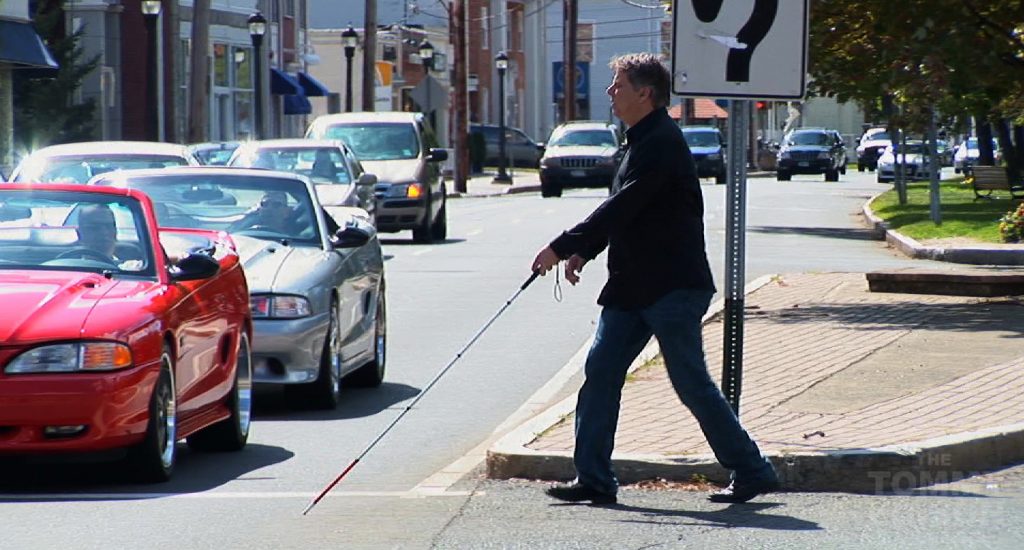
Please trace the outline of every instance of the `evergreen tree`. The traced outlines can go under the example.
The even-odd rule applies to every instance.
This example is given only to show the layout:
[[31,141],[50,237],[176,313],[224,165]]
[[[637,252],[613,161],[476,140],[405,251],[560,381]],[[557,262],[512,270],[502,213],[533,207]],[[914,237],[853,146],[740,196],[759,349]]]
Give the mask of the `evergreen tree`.
[[84,52],[80,45],[83,29],[68,35],[64,27],[64,0],[40,0],[33,16],[33,25],[59,66],[58,70],[36,70],[32,69],[13,71],[15,145],[19,150],[28,151],[47,145],[95,139],[95,101],[91,99],[80,103],[74,102],[74,96],[84,78],[99,66],[99,55],[83,61]]

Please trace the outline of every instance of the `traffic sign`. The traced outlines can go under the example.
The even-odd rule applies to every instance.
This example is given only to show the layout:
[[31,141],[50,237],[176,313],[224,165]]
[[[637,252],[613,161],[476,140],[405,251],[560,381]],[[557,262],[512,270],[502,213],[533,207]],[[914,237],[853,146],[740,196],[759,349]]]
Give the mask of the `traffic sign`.
[[[576,61],[575,82],[575,91],[577,99],[584,99],[588,97],[590,77],[590,63]],[[563,61],[552,62],[553,74],[553,96],[556,101],[564,98],[564,83],[565,75]]]
[[685,96],[699,96],[770,99],[798,99],[804,96],[806,88],[808,0],[751,0],[726,2],[722,0],[680,0],[673,12],[673,43],[672,52],[673,93]]

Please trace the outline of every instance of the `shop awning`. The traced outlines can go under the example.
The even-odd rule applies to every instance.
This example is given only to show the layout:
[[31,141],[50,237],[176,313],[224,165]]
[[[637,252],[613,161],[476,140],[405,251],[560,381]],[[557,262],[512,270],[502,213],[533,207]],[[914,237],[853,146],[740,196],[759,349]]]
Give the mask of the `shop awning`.
[[307,73],[302,72],[298,72],[298,81],[304,91],[306,96],[310,97],[323,96],[327,96],[330,92],[328,88],[319,81]]
[[0,63],[5,63],[20,67],[44,68],[55,69],[59,67],[54,59],[30,23],[6,20],[0,20]]
[[270,90],[272,94],[288,95],[295,94],[303,95],[303,88],[296,79],[280,69],[272,68],[270,70],[271,75],[270,80]]
[[310,102],[306,96],[302,94],[283,95],[284,109],[284,114],[288,115],[303,114],[310,114],[312,110]]

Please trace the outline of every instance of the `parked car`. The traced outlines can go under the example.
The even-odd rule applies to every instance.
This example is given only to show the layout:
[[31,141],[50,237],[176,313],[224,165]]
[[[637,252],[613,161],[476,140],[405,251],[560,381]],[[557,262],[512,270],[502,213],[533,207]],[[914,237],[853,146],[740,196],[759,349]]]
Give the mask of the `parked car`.
[[199,162],[203,165],[221,166],[226,165],[234,151],[240,146],[241,142],[235,141],[227,141],[223,142],[207,142],[188,145],[189,149]]
[[226,165],[233,167],[258,168],[289,172],[307,177],[316,185],[317,195],[320,203],[326,206],[352,206],[361,208],[369,214],[371,221],[376,217],[376,200],[374,194],[377,176],[366,171],[351,149],[339,140],[279,139],[248,142],[238,147]]
[[697,168],[698,177],[714,177],[718,184],[726,183],[727,173],[725,155],[725,142],[719,129],[713,126],[682,126],[681,130],[693,157]]
[[96,175],[115,170],[147,168],[161,168],[171,166],[199,165],[200,163],[185,145],[157,142],[123,141],[94,141],[49,146],[37,150],[21,160],[10,176],[11,182],[54,183],[76,183],[83,184]]
[[840,134],[836,130],[823,128],[802,128],[791,131],[784,139],[777,156],[777,181],[789,181],[793,174],[824,174],[826,181],[838,181],[840,174],[845,174],[847,161],[845,145]]
[[541,192],[543,197],[560,197],[564,188],[586,186],[611,187],[621,156],[620,141],[616,125],[599,121],[571,121],[559,125],[552,132],[544,147],[543,155],[540,161],[540,174]]
[[[506,152],[507,166],[537,169],[541,154],[539,144],[525,134],[521,129],[506,127]],[[469,128],[470,134],[480,134],[484,137],[485,151],[482,165],[491,166],[498,166],[500,155],[500,133],[501,127],[497,125],[471,124]]]
[[[977,137],[970,137],[957,146],[953,162],[954,172],[958,174],[962,172],[969,173],[973,165],[977,163],[980,154],[978,141]],[[998,164],[1002,157],[1001,152],[995,139],[992,139],[992,147],[996,163]]]
[[254,325],[253,378],[256,383],[283,385],[287,399],[295,405],[331,409],[337,407],[342,377],[356,385],[380,386],[385,375],[386,329],[385,285],[382,251],[375,229],[363,210],[351,207],[323,207],[317,203],[315,186],[305,177],[283,172],[236,168],[202,167],[113,173],[94,180],[93,184],[140,189],[158,200],[157,222],[163,227],[179,227],[228,232],[238,247],[248,283]]
[[858,171],[862,172],[866,169],[872,171],[876,170],[878,158],[886,147],[890,146],[892,142],[889,134],[886,128],[871,128],[862,135],[856,148]]
[[212,231],[158,229],[152,200],[140,191],[71,185],[0,184],[0,286],[3,290],[3,312],[0,323],[0,455],[47,455],[125,451],[130,471],[142,481],[167,481],[176,463],[176,441],[184,439],[197,450],[242,450],[250,431],[252,384],[251,346],[252,330],[247,283],[231,239]]
[[927,145],[922,140],[907,140],[905,148],[901,142],[886,148],[878,159],[877,172],[877,181],[881,183],[894,181],[897,168],[897,164],[902,165],[905,178],[909,181],[929,179],[931,177],[930,162]]
[[366,169],[377,176],[375,190],[377,212],[376,219],[378,230],[382,232],[395,232],[412,229],[415,242],[427,243],[447,238],[446,186],[441,173],[441,163],[448,159],[448,152],[441,148],[423,113],[403,112],[358,112],[326,115],[315,118],[307,130],[306,137],[313,139],[338,139],[350,147]]

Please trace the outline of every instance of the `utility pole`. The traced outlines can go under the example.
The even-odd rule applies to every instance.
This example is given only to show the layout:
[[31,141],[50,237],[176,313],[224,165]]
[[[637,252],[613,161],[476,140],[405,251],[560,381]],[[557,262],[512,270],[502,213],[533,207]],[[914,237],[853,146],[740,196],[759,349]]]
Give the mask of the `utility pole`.
[[362,74],[362,111],[369,112],[375,111],[376,62],[377,8],[377,0],[365,0],[364,51],[363,58],[364,62]]
[[564,105],[562,122],[576,120],[576,47],[577,41],[578,7],[577,0],[563,0],[563,24],[564,42],[563,65],[564,81],[563,85],[564,95]]
[[188,141],[192,143],[207,142],[209,90],[210,90],[208,59],[211,0],[195,0],[193,6],[193,17],[191,31],[191,38],[189,98]]
[[455,156],[454,163],[454,182],[456,191],[463,193],[467,192],[467,180],[469,169],[467,64],[468,60],[468,52],[466,42],[466,30],[467,24],[464,0],[452,0],[450,15],[450,39],[453,50],[452,95],[452,118],[450,126],[450,139]]

